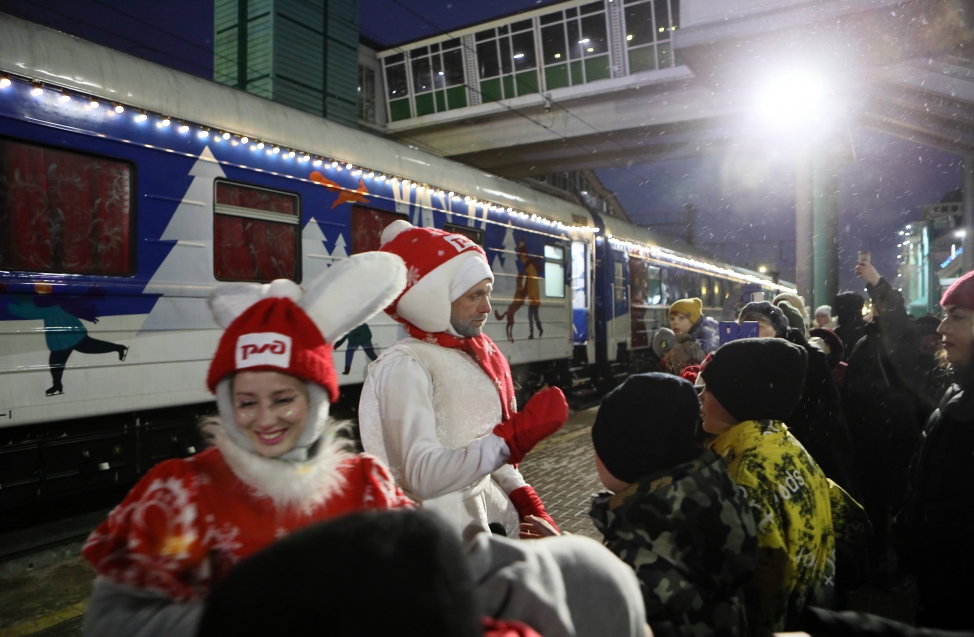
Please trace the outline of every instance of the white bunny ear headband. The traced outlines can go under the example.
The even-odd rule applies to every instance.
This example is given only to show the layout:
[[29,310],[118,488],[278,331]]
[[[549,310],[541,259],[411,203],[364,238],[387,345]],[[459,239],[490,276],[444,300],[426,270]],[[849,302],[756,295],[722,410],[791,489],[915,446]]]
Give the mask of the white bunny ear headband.
[[239,316],[254,304],[267,298],[289,298],[302,308],[319,329],[327,343],[334,343],[338,338],[364,322],[390,304],[406,286],[406,270],[404,262],[399,256],[385,252],[367,252],[350,257],[332,265],[327,271],[307,284],[304,291],[292,280],[278,279],[269,284],[234,283],[219,286],[210,295],[209,306],[217,323],[225,329]]

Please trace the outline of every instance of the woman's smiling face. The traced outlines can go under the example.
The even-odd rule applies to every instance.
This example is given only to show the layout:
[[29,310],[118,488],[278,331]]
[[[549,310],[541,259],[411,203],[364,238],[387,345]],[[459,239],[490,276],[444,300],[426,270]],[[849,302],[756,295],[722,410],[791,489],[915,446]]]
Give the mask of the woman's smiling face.
[[279,457],[294,448],[306,426],[309,403],[308,393],[304,381],[291,375],[273,371],[246,371],[235,374],[232,383],[232,396],[235,422],[259,454],[270,458]]

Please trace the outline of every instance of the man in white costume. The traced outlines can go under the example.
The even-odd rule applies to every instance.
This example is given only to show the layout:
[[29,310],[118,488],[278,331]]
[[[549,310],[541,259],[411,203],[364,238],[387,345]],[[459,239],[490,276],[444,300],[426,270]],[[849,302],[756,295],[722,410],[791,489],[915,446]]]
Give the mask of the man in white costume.
[[397,221],[382,231],[382,250],[402,256],[407,266],[407,288],[385,311],[405,326],[410,335],[396,343],[370,365],[360,400],[359,421],[364,449],[386,461],[399,485],[410,497],[442,515],[464,538],[489,529],[490,524],[500,524],[510,538],[519,536],[519,523],[531,514],[553,522],[532,487],[528,486],[515,466],[533,446],[562,426],[568,415],[567,403],[559,388],[549,388],[536,394],[518,414],[509,365],[500,350],[482,330],[491,311],[489,297],[494,279],[484,251],[466,237]]

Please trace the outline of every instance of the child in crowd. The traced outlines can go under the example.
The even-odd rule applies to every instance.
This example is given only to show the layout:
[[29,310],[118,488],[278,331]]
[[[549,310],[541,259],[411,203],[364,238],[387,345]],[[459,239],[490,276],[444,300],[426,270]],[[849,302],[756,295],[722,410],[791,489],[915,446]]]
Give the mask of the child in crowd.
[[715,350],[719,345],[719,324],[715,319],[702,315],[703,304],[701,299],[697,298],[679,299],[669,307],[669,315],[670,327],[679,340],[694,339],[705,353],[709,353]]
[[688,381],[665,373],[633,375],[604,398],[592,429],[596,465],[602,483],[612,492],[595,495],[591,515],[596,526],[603,534],[606,546],[634,569],[640,581],[648,622],[659,632],[690,636],[747,634],[741,586],[755,571],[757,556],[757,529],[746,498],[733,482],[723,461],[712,451],[704,449],[695,441],[700,408],[695,389]]
[[794,628],[806,603],[829,603],[833,584],[836,537],[850,538],[854,529],[862,531],[861,508],[839,487],[827,479],[811,457],[789,432],[782,420],[795,411],[801,396],[807,357],[805,350],[778,337],[736,340],[721,347],[701,371],[706,387],[701,396],[703,429],[715,436],[707,445],[727,462],[731,475],[749,501],[758,524],[759,562],[755,576],[744,585],[749,634],[757,636]]
[[742,308],[737,322],[759,322],[758,336],[762,338],[784,338],[790,326],[789,320],[783,311],[777,306],[765,301],[749,303]]

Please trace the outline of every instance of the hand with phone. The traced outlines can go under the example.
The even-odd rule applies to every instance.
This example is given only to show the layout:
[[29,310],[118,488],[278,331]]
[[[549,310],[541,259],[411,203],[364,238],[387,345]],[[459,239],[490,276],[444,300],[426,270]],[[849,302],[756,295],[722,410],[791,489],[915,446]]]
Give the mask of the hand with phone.
[[858,277],[864,280],[869,284],[873,286],[877,285],[882,277],[871,263],[871,252],[864,252],[860,251],[858,255],[858,263],[854,271]]

